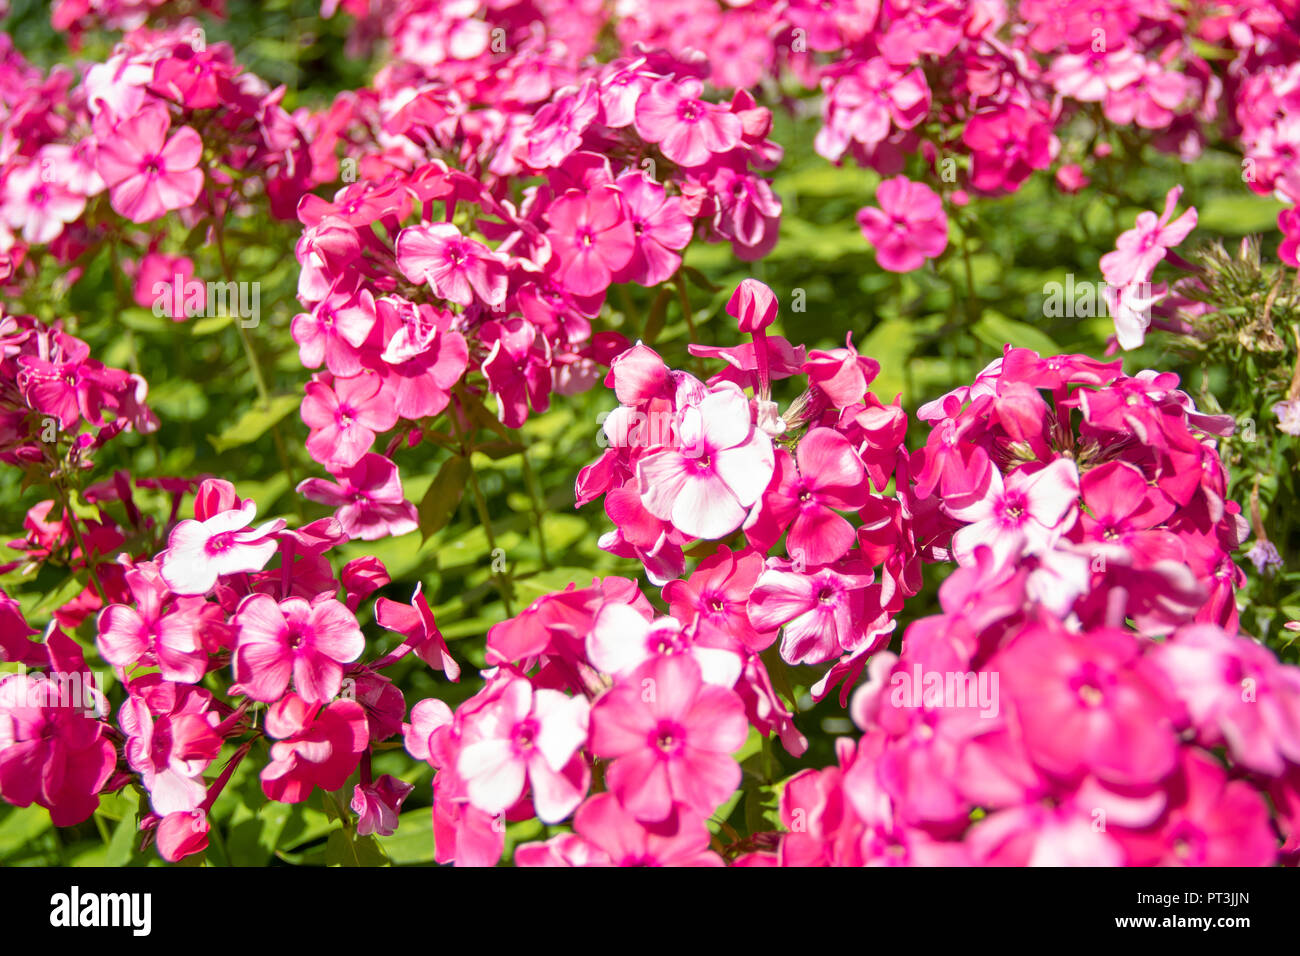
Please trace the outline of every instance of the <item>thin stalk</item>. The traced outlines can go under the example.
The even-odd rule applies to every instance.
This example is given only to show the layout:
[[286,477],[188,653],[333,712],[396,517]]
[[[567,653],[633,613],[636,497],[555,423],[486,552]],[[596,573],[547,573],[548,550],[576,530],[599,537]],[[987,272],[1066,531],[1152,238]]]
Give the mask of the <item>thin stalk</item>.
[[[253,374],[260,401],[269,410],[271,399],[270,392],[250,337],[242,323],[237,316],[234,323]],[[277,422],[271,426],[272,438],[281,466],[290,479],[291,487],[296,488],[299,482]],[[235,281],[225,252],[223,227],[214,202],[213,209],[218,254],[224,279],[228,282]],[[294,494],[293,499],[300,520],[305,521],[306,517],[301,496]]]
[[521,442],[524,446],[520,454],[525,481],[530,496],[541,561],[544,568],[548,569],[552,567],[547,551],[543,526],[543,512],[544,508],[535,474],[529,462],[527,447],[521,430]]
[[[449,416],[453,430],[460,444],[462,454],[470,464],[469,483],[481,524],[483,525],[490,552],[496,552],[497,546],[485,497],[482,492],[472,460],[473,447],[468,437],[464,432],[457,417],[457,409],[453,407]],[[494,571],[490,571],[491,577],[497,583],[508,618],[514,616],[510,594],[512,590],[512,584],[508,563],[500,576]]]

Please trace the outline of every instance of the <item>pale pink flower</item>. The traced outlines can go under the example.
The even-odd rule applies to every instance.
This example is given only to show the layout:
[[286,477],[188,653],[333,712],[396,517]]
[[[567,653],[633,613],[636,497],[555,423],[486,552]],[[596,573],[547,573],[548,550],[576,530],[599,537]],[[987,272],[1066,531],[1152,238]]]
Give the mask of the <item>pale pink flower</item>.
[[657,657],[604,694],[592,708],[592,751],[599,756],[613,759],[605,775],[610,788],[625,808],[640,820],[655,822],[669,818],[675,803],[685,803],[701,814],[710,813],[728,797],[742,779],[739,765],[730,756],[745,743],[749,728],[742,701],[732,690],[704,682],[699,666],[687,655],[677,654]]
[[680,448],[665,447],[646,455],[637,462],[638,490],[648,511],[692,537],[717,539],[737,529],[770,480],[776,465],[771,438],[753,426],[749,402],[739,387],[726,382],[705,396],[697,406],[688,406],[682,413]]
[[238,507],[222,511],[205,520],[185,519],[170,532],[167,550],[159,555],[161,576],[171,590],[180,595],[199,595],[207,593],[222,575],[260,571],[275,553],[278,547],[274,535],[286,526],[284,519],[276,519],[249,530],[245,530],[254,520],[257,509],[255,502],[248,500]]
[[1175,186],[1167,194],[1165,207],[1158,219],[1154,212],[1144,211],[1138,215],[1134,229],[1125,232],[1118,237],[1116,250],[1103,256],[1099,265],[1107,282],[1114,287],[1149,281],[1156,267],[1165,257],[1168,250],[1182,242],[1197,224],[1197,211],[1192,207],[1173,220],[1174,210],[1182,193],[1182,186]]
[[531,786],[538,818],[549,825],[560,822],[573,812],[587,791],[587,768],[580,757],[574,758],[587,739],[589,712],[586,700],[549,689],[534,690],[526,678],[510,680],[495,701],[465,718],[461,748],[457,761],[457,773],[464,779],[471,804],[488,814],[502,813],[520,799],[526,783]]
[[343,665],[356,660],[364,650],[365,640],[352,613],[340,602],[327,596],[312,602],[296,597],[279,602],[267,594],[252,594],[242,601],[234,616],[237,644],[233,660],[235,676],[240,692],[255,700],[270,702],[280,699],[288,688],[291,676],[296,690],[306,703],[322,703],[336,696],[342,685]]
[[975,548],[982,544],[990,548],[999,563],[1026,553],[1035,554],[1047,550],[1073,524],[1079,492],[1078,472],[1073,460],[1061,458],[1037,472],[1017,471],[1005,479],[996,467],[989,469],[989,483],[984,491],[973,496],[974,500],[964,505],[946,504],[947,510],[954,518],[968,523],[953,535],[953,554],[961,564],[973,564]]
[[451,302],[464,306],[472,304],[476,296],[486,305],[493,306],[504,302],[507,288],[505,259],[478,241],[464,237],[454,224],[444,222],[412,226],[402,230],[396,241],[397,261],[403,275],[412,282],[427,282],[435,294]]

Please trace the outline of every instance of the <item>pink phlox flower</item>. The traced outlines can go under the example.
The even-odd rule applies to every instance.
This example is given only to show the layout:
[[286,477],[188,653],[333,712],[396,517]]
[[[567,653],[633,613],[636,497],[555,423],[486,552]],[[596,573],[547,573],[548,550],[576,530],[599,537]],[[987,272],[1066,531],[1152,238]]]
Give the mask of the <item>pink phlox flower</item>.
[[462,744],[457,761],[457,772],[465,781],[468,798],[475,807],[491,815],[502,813],[520,799],[526,784],[531,787],[538,816],[545,823],[555,824],[572,814],[586,793],[590,774],[578,752],[587,741],[589,712],[585,697],[571,697],[552,689],[534,690],[527,679],[519,678],[510,681],[493,704],[465,718]]
[[592,707],[592,751],[599,756],[613,759],[605,774],[609,788],[627,810],[638,819],[654,823],[669,818],[676,803],[685,803],[701,815],[713,812],[740,783],[740,768],[731,755],[745,743],[749,727],[740,698],[731,690],[705,681],[698,665],[689,654],[658,655],[606,692]]
[[279,602],[267,594],[253,594],[242,601],[233,618],[237,631],[237,644],[233,660],[237,689],[254,700],[273,702],[283,697],[292,678],[295,689],[306,704],[322,703],[336,697],[342,685],[343,665],[356,660],[364,650],[365,639],[353,615],[344,604],[325,594],[313,602],[295,596]]
[[352,539],[373,540],[389,536],[399,536],[417,529],[416,507],[405,499],[396,464],[384,456],[368,452],[354,465],[336,473],[337,482],[330,482],[320,478],[305,479],[297,488],[297,492],[307,498],[337,508],[335,515],[344,534]]
[[284,519],[276,519],[245,531],[255,518],[257,509],[255,502],[248,500],[237,506],[216,513],[204,520],[185,519],[170,532],[167,550],[158,556],[161,577],[170,589],[178,595],[202,595],[211,590],[220,576],[261,570],[278,549],[274,535],[286,526]]

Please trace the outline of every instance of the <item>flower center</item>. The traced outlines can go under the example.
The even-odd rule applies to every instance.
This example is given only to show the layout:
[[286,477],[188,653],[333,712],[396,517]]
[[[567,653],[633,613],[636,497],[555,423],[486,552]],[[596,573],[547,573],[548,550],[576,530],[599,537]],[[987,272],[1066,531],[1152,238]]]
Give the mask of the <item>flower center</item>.
[[516,752],[525,753],[532,750],[536,744],[537,729],[536,722],[530,718],[516,725],[512,733],[512,741]]
[[205,545],[205,549],[209,555],[215,555],[223,553],[231,548],[234,544],[235,532],[223,532],[212,536]]
[[666,757],[677,755],[685,746],[685,731],[680,725],[674,722],[665,720],[658,723],[652,735],[653,746],[660,751],[661,755]]

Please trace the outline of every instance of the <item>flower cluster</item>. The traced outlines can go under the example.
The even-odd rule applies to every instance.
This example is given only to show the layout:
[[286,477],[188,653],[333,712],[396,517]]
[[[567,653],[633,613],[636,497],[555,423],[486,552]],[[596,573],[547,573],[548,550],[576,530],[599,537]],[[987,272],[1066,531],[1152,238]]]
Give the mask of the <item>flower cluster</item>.
[[573,816],[576,833],[516,851],[520,865],[605,865],[721,864],[710,851],[706,819],[734,793],[742,772],[733,755],[747,743],[751,726],[765,734],[777,732],[791,754],[800,755],[807,746],[777,694],[755,645],[738,640],[731,622],[743,616],[744,579],[754,577],[756,563],[723,551],[677,588],[670,616],[658,616],[633,580],[608,578],[541,598],[516,617],[491,628],[487,642],[490,670],[484,688],[454,711],[437,698],[416,703],[404,732],[408,753],[434,766],[434,830],[438,861],[474,866],[493,865],[503,853],[506,822],[534,818],[555,825]]
[[[777,316],[778,303],[770,288],[751,278],[740,284],[727,307],[754,342],[730,349],[691,347],[693,353],[726,362],[725,370],[702,382],[685,372],[670,370],[652,349],[638,344],[614,359],[607,381],[622,404],[603,423],[610,447],[578,476],[578,504],[601,497],[616,529],[600,539],[602,549],[642,561],[652,582],[664,585],[666,601],[684,593],[677,579],[684,569],[684,546],[691,540],[724,541],[741,532],[744,546],[733,558],[725,546],[715,553],[734,564],[734,588],[748,598],[732,637],[761,651],[783,630],[780,654],[788,664],[838,663],[813,692],[819,699],[833,683],[858,675],[869,654],[887,642],[905,597],[919,590],[919,557],[913,545],[912,516],[907,498],[884,494],[893,481],[906,489],[908,461],[903,445],[908,419],[900,404],[885,405],[867,388],[880,370],[875,360],[859,354],[849,339],[843,348],[809,351],[765,330]],[[783,415],[770,397],[773,381],[801,378],[806,387]],[[783,540],[784,557],[766,557]],[[857,527],[841,511],[858,518]]]
[[916,543],[928,558],[953,557],[959,566],[939,589],[942,614],[914,621],[903,636],[900,654],[877,652],[849,709],[863,737],[839,742],[837,766],[797,773],[782,792],[780,843],[744,861],[764,865],[1269,865],[1279,858],[1274,825],[1287,837],[1282,853],[1295,850],[1295,753],[1300,744],[1300,671],[1236,630],[1234,586],[1242,576],[1228,555],[1245,531],[1236,506],[1222,499],[1224,475],[1210,436],[1226,423],[1196,412],[1171,375],[1123,376],[1117,367],[1074,356],[1044,359],[1026,350],[1010,349],[974,383],[919,410],[933,430],[912,464],[921,501]]
[[[316,787],[336,791],[360,768],[353,803],[369,832],[392,833],[394,816],[411,787],[390,777],[370,777],[370,747],[400,732],[405,707],[402,693],[380,672],[411,653],[455,681],[460,675],[419,589],[408,606],[380,597],[374,604],[378,626],[402,636],[393,650],[365,660],[366,641],[355,616],[361,603],[390,581],[382,563],[373,558],[354,559],[336,576],[325,554],[348,537],[332,516],[292,531],[281,518],[255,525],[256,504],[238,497],[229,483],[211,478],[198,485],[193,516],[172,525],[160,554],[120,560],[106,590],[115,600],[98,613],[96,646],[127,690],[114,728],[105,721],[105,703],[96,696],[93,709],[44,692],[58,686],[52,675],[85,672],[80,649],[56,628],[42,645],[24,636],[32,632],[16,607],[4,597],[4,656],[41,670],[5,679],[0,708],[0,740],[32,750],[5,750],[23,769],[0,777],[5,799],[22,806],[36,800],[50,808],[60,826],[78,823],[94,811],[100,790],[118,790],[135,778],[153,809],[139,823],[171,862],[207,847],[208,811],[259,736],[269,738],[269,761],[260,774],[266,799],[299,803]],[[232,679],[219,697],[202,685],[208,675],[228,669]],[[226,743],[236,748],[213,781],[204,777]],[[74,774],[61,770],[80,750],[95,748]],[[265,729],[257,729],[252,710],[265,704]]]
[[[304,367],[321,369],[307,386],[301,416],[311,430],[306,449],[342,482],[380,484],[380,464],[361,465],[380,433],[395,432],[380,460],[421,436],[421,423],[444,411],[455,391],[463,404],[493,396],[499,421],[510,429],[549,407],[552,393],[567,394],[589,387],[627,341],[615,333],[594,333],[591,324],[612,284],[656,286],[679,275],[681,252],[700,230],[710,239],[730,241],[741,257],[759,258],[775,243],[780,206],[766,182],[750,170],[771,167],[781,153],[766,137],[772,116],[744,93],[723,104],[706,101],[698,78],[669,61],[643,58],[599,68],[544,106],[517,104],[528,123],[506,127],[486,122],[487,110],[471,110],[440,83],[380,99],[340,98],[314,141],[313,150],[338,147],[347,155],[319,161],[350,164],[363,177],[339,190],[331,203],[309,195],[300,203],[299,297],[310,310],[294,318],[293,333]],[[348,137],[355,127],[381,126],[395,144],[378,156]],[[540,176],[517,203],[505,197],[512,179]],[[394,484],[390,504],[401,507],[400,485]],[[390,534],[411,528],[402,518]],[[319,486],[303,491],[323,501]]]
[[[291,218],[299,197],[312,186],[311,159],[301,130],[280,104],[285,89],[272,89],[237,63],[228,44],[206,45],[202,28],[188,20],[157,31],[144,27],[132,30],[109,59],[73,71],[60,67],[45,75],[21,60],[7,35],[0,39],[6,77],[0,85],[0,135],[6,144],[0,170],[0,242],[5,280],[18,287],[31,282],[47,254],[76,281],[94,250],[111,243],[125,262],[134,272],[158,272],[157,278],[170,283],[183,257],[170,256],[159,248],[166,236],[165,219],[171,212],[188,228],[220,228],[260,201],[281,219]],[[124,223],[151,224],[151,235],[124,234]]]
[[[13,307],[0,307],[0,458],[28,498],[0,597],[0,798],[71,828],[93,817],[106,794],[137,792],[139,840],[170,862],[200,855],[236,795],[305,807],[320,790],[347,838],[392,835],[420,779],[437,862],[463,866],[714,865],[1272,865],[1300,852],[1300,670],[1254,639],[1296,605],[1279,590],[1262,614],[1243,597],[1256,585],[1234,558],[1253,529],[1251,560],[1272,589],[1291,535],[1263,530],[1286,506],[1288,437],[1300,434],[1298,286],[1244,241],[1240,253],[1178,251],[1199,223],[1180,186],[1127,195],[1119,185],[1156,151],[1189,163],[1208,148],[1241,152],[1244,183],[1282,200],[1280,262],[1300,270],[1300,40],[1291,3],[1140,0],[620,0],[323,0],[320,18],[349,17],[348,55],[385,54],[365,86],[301,102],[244,69],[190,14],[225,15],[220,0],[59,0],[52,21],[76,43],[92,29],[126,31],[102,61],[37,70],[0,33],[0,286]],[[1097,264],[1116,334],[1106,354],[1140,347],[1153,327],[1211,358],[1195,402],[1177,374],[1005,345],[992,364],[969,340],[1050,340],[994,308],[975,276],[983,210],[1034,182],[1071,195],[1098,181],[1099,207],[1144,209]],[[238,330],[261,401],[209,443],[266,441],[212,478],[200,456],[164,443],[142,368],[161,412],[188,397],[152,375],[133,337],[46,318],[111,281],[124,325],[164,339],[177,323],[210,305],[214,262],[225,281],[289,250],[284,301],[256,339]],[[888,290],[870,341],[828,330],[754,277],[725,294],[692,251],[706,242],[733,265],[767,259],[802,201],[796,169],[787,206],[775,192],[785,123],[801,123],[819,181],[847,191],[810,205],[867,240],[879,270],[806,268],[812,282]],[[601,383],[614,394],[573,496],[589,517],[564,563],[547,557],[548,523],[521,435],[526,423]],[[474,459],[521,454],[544,584],[518,614],[519,557],[499,571],[497,533]],[[464,489],[482,525],[444,549],[493,554],[452,605],[435,604],[463,568],[434,583],[414,536],[363,557],[355,544],[451,527]],[[906,362],[949,393],[912,410],[881,387]],[[480,646],[453,658],[433,609],[461,608]],[[1246,371],[1254,404],[1219,405],[1211,391],[1221,364]],[[409,499],[424,446],[449,453],[419,508]],[[516,510],[521,496],[501,471],[487,491]],[[326,507],[292,525],[279,508],[305,499]],[[1255,450],[1254,418],[1271,407],[1279,425]],[[875,195],[850,193],[855,176],[824,168],[853,162]],[[754,270],[785,290],[780,254]],[[892,326],[916,335],[882,364]],[[694,313],[689,287],[723,294]],[[61,577],[40,605],[17,601]],[[323,475],[288,477],[310,459]]]
[[940,590],[944,614],[915,622],[905,635],[901,657],[885,651],[872,660],[870,678],[854,695],[851,710],[863,737],[840,741],[838,766],[801,772],[791,779],[782,795],[780,846],[752,861],[769,865],[987,865],[1110,866],[1117,865],[1264,866],[1280,858],[1274,824],[1287,838],[1280,852],[1292,855],[1296,847],[1296,753],[1300,743],[1300,669],[1282,664],[1260,644],[1212,624],[1186,624],[1158,643],[1125,628],[1068,624],[1027,587],[1033,572],[1023,567],[1000,567],[982,545],[979,563],[958,569]]
[[125,429],[145,433],[156,430],[159,422],[146,404],[148,385],[140,375],[108,367],[91,356],[88,344],[60,328],[26,315],[5,315],[0,309],[0,459],[7,464],[50,472],[60,467],[73,472],[91,467],[94,452]]
[[924,447],[913,454],[912,466],[927,521],[916,542],[929,556],[954,558],[964,568],[977,565],[982,548],[995,569],[1013,567],[1029,570],[1028,590],[1060,616],[1075,615],[1085,627],[1120,626],[1128,619],[1141,634],[1154,637],[1196,620],[1236,630],[1235,590],[1245,578],[1230,556],[1249,531],[1238,504],[1225,499],[1227,475],[1215,447],[1216,437],[1232,433],[1232,418],[1199,413],[1172,373],[1122,374],[1119,362],[1103,363],[1081,356],[1041,357],[1030,350],[1009,348],[972,383],[923,406],[917,414],[932,427]]

